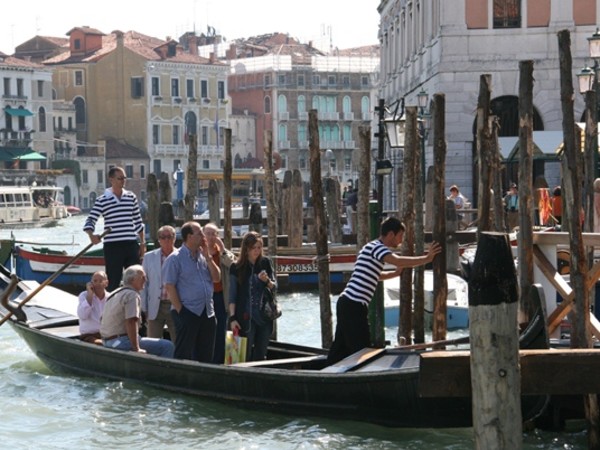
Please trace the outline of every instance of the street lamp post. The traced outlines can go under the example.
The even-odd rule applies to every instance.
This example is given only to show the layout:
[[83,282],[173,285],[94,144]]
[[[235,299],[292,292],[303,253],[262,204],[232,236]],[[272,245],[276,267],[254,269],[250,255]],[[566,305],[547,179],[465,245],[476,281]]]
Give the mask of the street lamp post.
[[417,99],[419,110],[418,114],[419,122],[421,150],[421,188],[424,196],[426,181],[426,158],[425,153],[426,141],[428,136],[429,120],[428,106],[429,96],[425,90],[422,89],[417,95]]
[[[596,28],[596,32],[592,36],[588,38],[589,52],[589,56],[594,60],[594,64],[593,68],[585,67],[577,74],[579,83],[579,90],[582,95],[589,91],[595,91],[595,106],[592,117],[596,124],[600,113],[599,77],[600,62],[600,30]],[[597,126],[595,126],[592,134],[593,146],[593,177],[596,178],[599,176],[598,165],[598,141]]]

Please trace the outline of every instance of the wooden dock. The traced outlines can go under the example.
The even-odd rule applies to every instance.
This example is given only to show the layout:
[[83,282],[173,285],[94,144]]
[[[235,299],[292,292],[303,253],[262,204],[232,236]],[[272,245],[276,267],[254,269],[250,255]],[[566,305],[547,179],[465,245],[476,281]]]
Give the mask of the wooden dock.
[[[600,349],[551,349],[547,350],[519,350],[521,385],[521,395],[578,395],[600,393]],[[420,363],[419,395],[423,397],[460,397],[471,396],[470,351],[432,351],[420,354]],[[497,375],[502,378],[502,373]]]

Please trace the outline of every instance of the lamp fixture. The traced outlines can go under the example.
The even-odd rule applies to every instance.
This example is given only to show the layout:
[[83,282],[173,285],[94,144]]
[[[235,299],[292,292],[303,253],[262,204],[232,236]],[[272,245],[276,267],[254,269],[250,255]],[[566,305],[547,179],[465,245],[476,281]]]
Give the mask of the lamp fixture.
[[594,89],[595,74],[593,69],[586,66],[580,70],[577,74],[579,89],[580,94],[585,94],[585,92],[590,91]]
[[405,119],[398,117],[394,116],[383,120],[389,145],[392,148],[403,148],[405,143]]
[[388,175],[392,173],[393,171],[393,167],[391,161],[387,159],[383,160],[377,160],[376,163],[375,174],[378,175]]

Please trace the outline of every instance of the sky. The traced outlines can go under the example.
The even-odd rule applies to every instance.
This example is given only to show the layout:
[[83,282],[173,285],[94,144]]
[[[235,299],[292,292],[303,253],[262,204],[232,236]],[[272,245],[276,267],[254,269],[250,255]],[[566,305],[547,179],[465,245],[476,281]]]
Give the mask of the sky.
[[108,34],[114,30],[128,31],[132,30],[164,40],[168,36],[177,38],[187,31],[206,32],[208,26],[214,27],[217,33],[230,40],[277,32],[287,33],[305,43],[312,41],[316,47],[326,50],[331,47],[346,48],[378,44],[379,15],[377,11],[378,0],[349,1],[345,0],[305,0],[297,2],[283,0],[172,0],[168,1],[108,0],[93,2],[78,0],[14,0],[4,4],[2,22],[0,29],[0,51],[9,54],[14,53],[14,48],[36,35],[62,37],[71,29],[78,26],[89,26]]

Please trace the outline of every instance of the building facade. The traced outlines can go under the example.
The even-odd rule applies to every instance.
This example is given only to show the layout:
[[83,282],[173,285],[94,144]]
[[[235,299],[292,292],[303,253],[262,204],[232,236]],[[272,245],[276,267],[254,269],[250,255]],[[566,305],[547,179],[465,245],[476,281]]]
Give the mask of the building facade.
[[53,157],[53,136],[52,119],[53,115],[52,92],[52,72],[41,65],[9,56],[0,53],[0,77],[2,81],[0,103],[0,159],[4,168],[9,169],[47,169],[49,160]]
[[[381,75],[380,95],[388,104],[404,97],[406,105],[417,105],[417,95],[422,89],[429,94],[444,93],[446,103],[445,119],[447,147],[446,168],[446,185],[459,184],[462,193],[475,201],[475,115],[481,74],[492,74],[492,112],[500,118],[500,137],[518,136],[519,60],[534,61],[534,127],[540,142],[534,142],[546,155],[556,153],[556,141],[548,138],[548,132],[562,132],[558,43],[557,34],[562,29],[570,30],[574,81],[581,68],[591,63],[588,54],[588,38],[593,34],[600,19],[599,0],[382,0],[378,9],[380,13]],[[534,177],[544,174],[550,186],[560,183],[559,165],[541,158],[534,163]],[[584,108],[583,98],[577,94],[575,100],[575,120],[580,121]],[[431,142],[427,142],[426,165],[432,165]],[[512,151],[512,147],[500,149],[505,157]],[[509,176],[504,178],[506,184],[519,181]]]
[[[164,41],[132,31],[125,32],[115,31],[108,35],[90,27],[76,27],[69,31],[69,51],[43,61],[46,66],[52,68],[55,98],[74,104],[78,159],[91,167],[81,167],[94,177],[98,172],[95,158],[103,155],[105,159],[104,177],[111,165],[123,164],[130,165],[131,178],[138,181],[127,185],[144,201],[147,173],[173,173],[180,165],[186,172],[188,160],[188,136],[194,133],[198,138],[198,170],[222,167],[222,140],[218,135],[228,122],[227,79],[228,65],[198,56],[196,45],[190,45],[188,52],[174,40]],[[95,197],[101,194],[106,184],[106,178],[103,183],[88,182],[89,193],[83,189],[87,201],[82,199],[81,205],[92,204]]]
[[[262,162],[264,141],[263,130],[272,131],[273,151],[282,169],[299,169],[305,182],[310,182],[308,116],[311,109],[317,109],[319,124],[319,141],[323,156],[322,165],[323,175],[329,173],[345,184],[357,178],[357,152],[359,148],[358,127],[364,124],[373,124],[374,118],[373,108],[377,97],[379,59],[377,45],[359,51],[327,55],[308,44],[302,44],[286,35],[277,33],[236,42],[227,54],[231,67],[229,82],[229,92],[235,109],[249,111],[256,119],[256,158]],[[243,151],[232,156],[240,162],[245,159]],[[326,154],[331,155],[329,159],[325,158],[326,150],[332,150]]]

